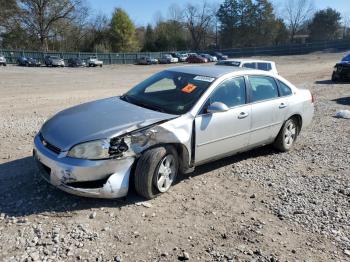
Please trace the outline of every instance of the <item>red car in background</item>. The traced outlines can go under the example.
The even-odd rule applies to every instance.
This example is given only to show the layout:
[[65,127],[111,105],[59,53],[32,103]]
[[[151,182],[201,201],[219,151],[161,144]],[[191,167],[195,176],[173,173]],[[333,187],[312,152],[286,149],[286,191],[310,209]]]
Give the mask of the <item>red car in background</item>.
[[187,62],[190,63],[207,63],[208,61],[207,59],[198,55],[191,55],[187,58]]

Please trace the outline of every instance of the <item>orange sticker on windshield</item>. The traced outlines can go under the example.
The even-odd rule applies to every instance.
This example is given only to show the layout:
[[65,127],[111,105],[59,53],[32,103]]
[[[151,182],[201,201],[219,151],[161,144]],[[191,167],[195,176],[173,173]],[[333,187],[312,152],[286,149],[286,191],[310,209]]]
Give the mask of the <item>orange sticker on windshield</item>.
[[183,88],[181,90],[182,92],[187,93],[191,93],[197,88],[196,86],[192,84],[189,84],[187,85]]

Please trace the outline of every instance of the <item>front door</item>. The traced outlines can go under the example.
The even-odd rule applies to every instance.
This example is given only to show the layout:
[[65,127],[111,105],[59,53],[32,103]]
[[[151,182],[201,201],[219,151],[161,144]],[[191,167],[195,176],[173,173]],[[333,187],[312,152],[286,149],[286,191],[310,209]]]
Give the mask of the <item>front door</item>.
[[215,102],[220,102],[225,104],[229,109],[228,111],[212,113],[207,113],[204,108],[203,112],[196,117],[195,121],[196,139],[195,160],[196,164],[220,157],[227,154],[234,152],[248,145],[248,141],[251,122],[251,105],[246,105],[246,87],[244,77],[237,77],[223,81],[218,86],[210,97],[207,103],[208,105]]

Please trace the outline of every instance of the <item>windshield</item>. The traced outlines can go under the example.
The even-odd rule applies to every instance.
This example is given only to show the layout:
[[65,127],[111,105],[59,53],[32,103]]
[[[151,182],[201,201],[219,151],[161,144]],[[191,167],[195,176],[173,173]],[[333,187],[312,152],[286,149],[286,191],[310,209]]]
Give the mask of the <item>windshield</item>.
[[150,109],[176,115],[184,114],[190,110],[215,79],[215,78],[197,75],[188,74],[180,72],[166,71],[161,72],[156,74],[142,82],[136,86],[120,98],[123,100],[136,105]]
[[341,60],[344,61],[350,61],[350,54],[346,56]]

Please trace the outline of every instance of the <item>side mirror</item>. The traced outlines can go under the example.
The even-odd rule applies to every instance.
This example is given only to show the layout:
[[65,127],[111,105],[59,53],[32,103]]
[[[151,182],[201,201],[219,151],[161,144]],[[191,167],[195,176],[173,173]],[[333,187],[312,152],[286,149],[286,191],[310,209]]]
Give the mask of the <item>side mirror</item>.
[[225,104],[221,102],[215,102],[211,104],[207,107],[207,110],[206,108],[207,113],[211,113],[224,112],[229,110],[228,106]]

